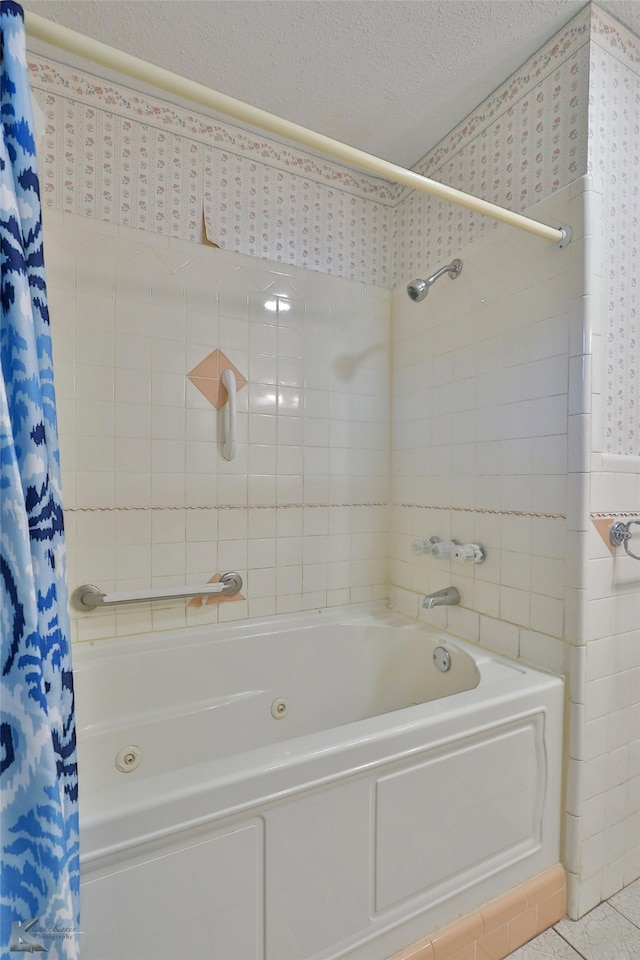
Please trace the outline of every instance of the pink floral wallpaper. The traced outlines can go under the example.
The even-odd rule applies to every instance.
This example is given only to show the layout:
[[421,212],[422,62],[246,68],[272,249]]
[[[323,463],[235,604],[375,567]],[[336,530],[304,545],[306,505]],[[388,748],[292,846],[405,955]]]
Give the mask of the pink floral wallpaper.
[[208,117],[131,90],[36,55],[30,55],[31,86],[46,116],[46,132],[40,152],[43,201],[48,207],[99,220],[104,220],[183,239],[200,241],[205,237],[226,249],[377,284],[392,286],[391,224],[398,187],[385,182],[219,122]]
[[[540,56],[528,64],[494,98],[456,128],[448,138],[417,165],[419,172],[513,210],[524,212],[532,204],[552,194],[585,173],[587,158],[587,117],[589,74],[588,19],[582,14],[566,29],[567,37],[549,45],[555,56]],[[413,191],[399,207],[399,242],[396,276],[407,276],[414,273],[417,266],[431,258],[431,251],[448,250],[452,256],[462,240],[482,235],[493,227],[493,221]],[[555,61],[561,54],[567,57],[560,65]]]
[[[234,251],[390,287],[424,261],[435,246],[454,249],[460,238],[482,234],[493,222],[400,187],[189,110],[36,55],[30,55],[31,86],[46,115],[46,133],[41,151],[41,172],[44,203],[52,208],[194,241],[208,240]],[[589,14],[583,11],[416,165],[422,173],[519,210],[548,195],[586,171]]]
[[640,455],[639,401],[637,375],[640,365],[640,330],[638,314],[638,253],[640,249],[640,200],[637,187],[638,139],[640,128],[640,40],[602,11],[594,10],[592,21],[590,113],[589,124],[589,171],[601,184],[606,231],[602,251],[602,284],[601,337],[603,347],[598,380],[601,385],[602,423],[601,436],[595,438],[596,450],[619,455]]
[[204,179],[204,214],[209,238],[223,247],[258,257],[381,285],[391,286],[391,252],[393,210],[389,203],[368,199],[341,188],[340,182],[317,182],[297,172],[266,166],[253,158],[205,146]]

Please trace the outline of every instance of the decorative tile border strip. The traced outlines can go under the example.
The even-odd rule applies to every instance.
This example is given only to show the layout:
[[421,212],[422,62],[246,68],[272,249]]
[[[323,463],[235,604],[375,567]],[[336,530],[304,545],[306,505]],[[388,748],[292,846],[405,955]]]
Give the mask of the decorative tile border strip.
[[471,513],[505,516],[527,517],[549,519],[567,519],[566,514],[539,513],[527,511],[507,510],[488,508],[455,507],[451,506],[439,506],[419,504],[397,503],[393,503],[389,506],[412,509],[446,511],[448,512]]
[[254,510],[338,508],[385,507],[390,505],[386,502],[310,503],[298,502],[300,503],[270,504],[230,504],[208,505],[130,506],[80,507],[71,507],[63,509],[65,513],[117,512],[126,511],[144,511],[148,512],[173,510],[171,511],[184,510],[192,511],[199,510],[243,510],[250,509]]
[[63,97],[73,102],[83,104],[119,117],[249,158],[261,165],[294,172],[307,178],[330,184],[343,191],[383,203],[396,201],[397,185],[352,170],[335,162],[327,161],[227,123],[211,119],[206,114],[188,110],[156,97],[138,92],[124,85],[116,84],[28,51],[29,70],[32,87],[45,93]]

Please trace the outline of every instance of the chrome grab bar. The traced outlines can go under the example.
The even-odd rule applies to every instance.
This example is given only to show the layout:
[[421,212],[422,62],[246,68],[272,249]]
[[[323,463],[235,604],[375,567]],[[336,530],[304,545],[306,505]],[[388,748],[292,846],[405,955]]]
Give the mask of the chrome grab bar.
[[222,454],[225,459],[229,461],[234,459],[236,450],[237,420],[237,383],[235,375],[231,368],[226,368],[223,372],[221,378],[222,385],[226,388],[228,396],[226,407],[224,434],[224,439],[222,447]]
[[232,572],[223,574],[219,582],[197,586],[169,588],[150,590],[140,593],[115,593],[105,594],[94,585],[86,584],[80,586],[72,593],[71,602],[75,609],[86,612],[98,608],[110,607],[122,603],[131,603],[188,598],[198,596],[203,597],[203,604],[208,596],[218,594],[225,596],[232,596],[238,593],[242,587],[242,577],[237,573]]

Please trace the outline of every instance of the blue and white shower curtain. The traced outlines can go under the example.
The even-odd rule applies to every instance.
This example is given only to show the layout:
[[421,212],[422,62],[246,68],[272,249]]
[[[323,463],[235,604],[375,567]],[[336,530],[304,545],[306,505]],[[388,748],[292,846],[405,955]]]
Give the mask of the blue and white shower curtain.
[[79,877],[76,748],[66,583],[66,568],[50,332],[44,270],[42,227],[33,122],[27,69],[23,11],[16,2],[0,2],[0,105],[3,135],[0,150],[0,600],[1,659],[0,742],[0,960],[39,953],[51,960],[78,957],[78,901]]

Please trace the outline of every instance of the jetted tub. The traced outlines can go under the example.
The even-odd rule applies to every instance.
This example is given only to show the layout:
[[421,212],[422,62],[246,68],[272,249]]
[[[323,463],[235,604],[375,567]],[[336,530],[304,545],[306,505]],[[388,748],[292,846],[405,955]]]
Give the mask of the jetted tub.
[[552,865],[559,860],[559,842],[563,685],[560,679],[510,661],[370,604],[325,611],[82,644],[74,650],[80,777],[83,960],[175,960],[182,955],[204,960],[380,960]]

